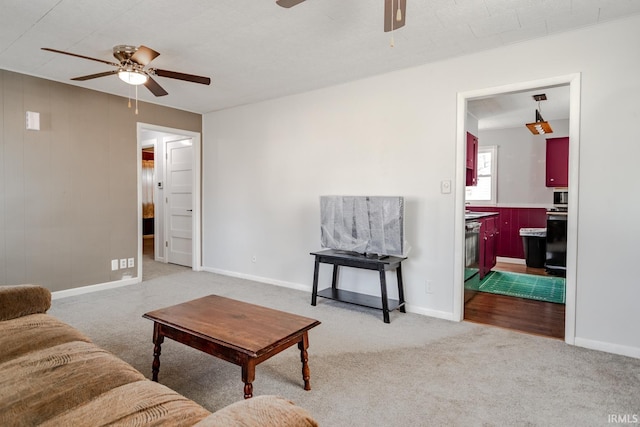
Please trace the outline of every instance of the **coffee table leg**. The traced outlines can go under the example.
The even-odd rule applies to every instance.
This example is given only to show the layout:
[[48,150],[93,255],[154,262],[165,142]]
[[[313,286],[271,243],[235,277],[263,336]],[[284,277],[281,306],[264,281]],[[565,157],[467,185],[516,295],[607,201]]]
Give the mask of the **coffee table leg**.
[[252,383],[255,378],[255,364],[251,360],[246,363],[242,365],[242,379],[244,383],[244,398],[247,399],[251,398],[253,394],[253,387]]
[[156,322],[154,325],[154,334],[153,338],[154,346],[154,357],[152,365],[152,380],[156,382],[158,381],[158,376],[160,364],[161,346],[164,340],[164,336],[160,334],[159,330],[159,326]]
[[302,339],[298,344],[298,348],[300,349],[300,354],[302,365],[302,373],[304,384],[304,390],[311,390],[310,381],[310,370],[308,364],[308,354],[307,349],[309,344],[308,340],[308,336],[307,332],[304,332]]

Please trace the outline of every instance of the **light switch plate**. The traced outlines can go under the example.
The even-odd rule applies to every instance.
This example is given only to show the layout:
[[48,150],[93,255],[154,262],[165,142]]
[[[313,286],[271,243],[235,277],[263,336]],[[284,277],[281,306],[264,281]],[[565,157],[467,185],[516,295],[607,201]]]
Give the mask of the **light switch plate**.
[[443,194],[447,194],[451,193],[451,180],[444,180],[442,181],[441,182],[441,193]]

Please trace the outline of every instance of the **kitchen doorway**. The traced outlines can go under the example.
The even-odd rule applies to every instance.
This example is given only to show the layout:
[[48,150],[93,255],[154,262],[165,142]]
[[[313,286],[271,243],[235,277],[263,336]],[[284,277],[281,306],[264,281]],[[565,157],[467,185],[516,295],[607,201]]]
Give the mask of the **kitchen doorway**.
[[[570,93],[569,135],[570,139],[569,191],[572,196],[569,205],[567,243],[566,305],[564,306],[554,304],[555,308],[561,307],[565,310],[552,310],[543,303],[518,299],[514,300],[501,296],[487,296],[483,302],[476,298],[476,302],[484,305],[483,322],[520,330],[519,325],[523,320],[509,313],[518,304],[522,305],[518,310],[520,314],[528,312],[532,313],[528,322],[534,324],[540,321],[541,313],[549,316],[557,325],[559,316],[563,320],[564,328],[555,328],[553,333],[547,334],[564,338],[565,342],[573,344],[575,335],[575,295],[576,283],[575,278],[577,214],[578,184],[577,180],[579,163],[578,153],[579,141],[579,102],[580,74],[575,74],[547,79],[463,93],[458,94],[458,132],[457,153],[459,159],[466,159],[467,140],[466,142],[468,101],[487,100],[502,95],[529,91],[568,85]],[[454,308],[454,312],[460,320],[467,319],[465,311],[465,302],[469,295],[465,296],[464,280],[465,276],[464,244],[465,240],[465,223],[464,219],[465,201],[466,165],[464,161],[458,161],[456,174],[459,184],[456,194],[457,217],[456,240],[458,259],[456,259],[456,274],[457,282]],[[497,269],[523,271],[527,274],[533,273],[517,264],[501,263],[496,265]],[[469,312],[471,318],[479,313],[476,307],[470,307]],[[531,112],[536,111],[532,101]],[[534,330],[527,332],[542,333]],[[536,273],[546,274],[542,271]]]

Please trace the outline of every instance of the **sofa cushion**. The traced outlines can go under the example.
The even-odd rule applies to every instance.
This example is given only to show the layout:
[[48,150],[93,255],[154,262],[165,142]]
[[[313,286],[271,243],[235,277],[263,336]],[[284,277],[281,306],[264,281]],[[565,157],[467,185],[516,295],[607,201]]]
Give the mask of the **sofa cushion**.
[[146,380],[142,380],[120,386],[106,392],[88,402],[67,411],[43,423],[41,427],[71,426],[78,427],[91,427],[110,424],[140,426],[154,426],[163,424],[177,427],[193,425],[210,414],[206,409],[161,384]]
[[258,396],[231,404],[217,411],[198,423],[195,427],[318,427],[317,423],[305,409],[297,406],[289,400],[276,396],[269,395],[265,396]]
[[7,320],[26,315],[37,313],[44,313],[51,307],[51,294],[49,290],[40,286],[34,285],[19,285],[15,286],[0,286],[0,321]]
[[0,322],[0,363],[16,358],[30,352],[72,341],[81,341],[90,342],[90,339],[71,326],[47,314],[34,314]]
[[0,409],[0,425],[37,425],[55,416],[90,400],[115,387],[145,379],[143,375],[128,364],[91,343],[74,341],[29,352],[21,356],[0,364]]

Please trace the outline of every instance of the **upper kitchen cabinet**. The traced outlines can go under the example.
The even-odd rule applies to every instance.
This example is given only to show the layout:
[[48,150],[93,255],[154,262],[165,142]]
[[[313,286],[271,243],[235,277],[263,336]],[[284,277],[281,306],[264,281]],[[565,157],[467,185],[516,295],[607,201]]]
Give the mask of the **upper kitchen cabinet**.
[[466,186],[473,186],[477,185],[477,175],[478,139],[477,137],[468,132],[467,133],[466,158]]
[[546,187],[567,187],[568,185],[569,137],[562,137],[560,138],[550,138],[546,139]]

